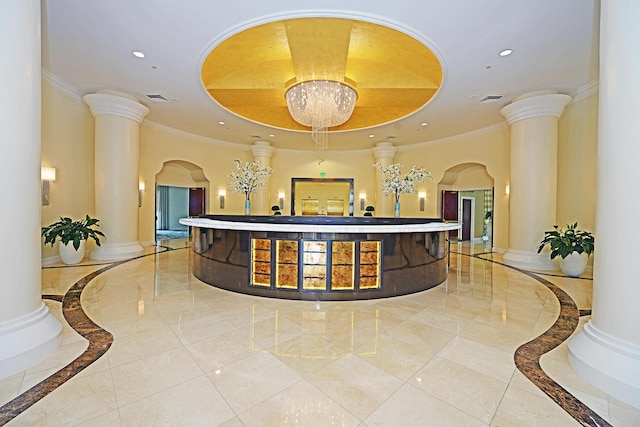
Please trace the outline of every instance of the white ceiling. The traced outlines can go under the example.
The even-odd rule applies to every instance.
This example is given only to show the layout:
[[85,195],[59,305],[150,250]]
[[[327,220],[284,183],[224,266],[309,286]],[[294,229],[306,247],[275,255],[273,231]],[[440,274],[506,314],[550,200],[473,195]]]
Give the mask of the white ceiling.
[[[399,146],[437,140],[505,123],[498,111],[517,96],[536,90],[553,90],[573,96],[598,81],[599,0],[375,0],[361,1],[329,0],[268,0],[236,0],[224,2],[209,0],[42,0],[42,65],[55,81],[61,80],[81,95],[105,89],[119,91],[135,97],[152,110],[146,119],[158,125],[216,140],[249,145],[259,138],[271,142],[275,148],[314,150],[309,132],[288,131],[248,121],[225,110],[212,100],[203,88],[200,72],[203,61],[212,48],[230,35],[258,24],[282,19],[307,16],[351,18],[381,24],[403,31],[427,45],[440,59],[444,74],[442,87],[431,102],[415,113],[394,122],[367,129],[330,133],[328,150],[372,148],[377,142],[388,140]],[[151,103],[146,94],[162,94],[173,101],[165,103]],[[504,95],[496,103],[478,103],[486,95]],[[507,47],[515,52],[506,58],[497,54]],[[134,50],[145,52],[145,58],[139,59],[131,55]]]

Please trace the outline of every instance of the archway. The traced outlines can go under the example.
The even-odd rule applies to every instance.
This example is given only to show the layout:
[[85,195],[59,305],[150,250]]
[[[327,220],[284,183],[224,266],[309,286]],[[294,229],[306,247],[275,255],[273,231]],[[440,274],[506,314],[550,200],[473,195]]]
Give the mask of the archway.
[[165,162],[155,177],[155,241],[187,237],[188,227],[179,223],[178,219],[190,216],[204,214],[209,206],[210,183],[201,167],[188,161],[178,160],[171,160]]
[[438,185],[439,198],[438,203],[442,218],[449,221],[462,222],[463,228],[450,237],[473,242],[483,241],[492,246],[493,230],[493,199],[494,179],[488,172],[485,165],[477,163],[462,163],[447,169]]

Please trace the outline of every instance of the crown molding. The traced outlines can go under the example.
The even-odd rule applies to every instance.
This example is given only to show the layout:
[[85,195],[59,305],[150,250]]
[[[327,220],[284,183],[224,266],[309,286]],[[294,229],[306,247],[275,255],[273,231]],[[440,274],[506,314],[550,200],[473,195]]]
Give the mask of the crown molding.
[[573,95],[572,103],[580,101],[593,95],[599,93],[599,79],[595,79],[578,88]]
[[173,128],[147,119],[146,118],[142,126],[152,128],[177,136],[183,137],[210,144],[215,144],[246,151],[250,150],[252,146],[244,144],[225,141],[203,136]]
[[84,94],[80,92],[77,88],[65,81],[61,79],[47,70],[41,67],[41,79],[45,82],[69,96],[80,102],[84,102],[82,98]]
[[508,129],[506,123],[502,122],[472,131],[443,138],[409,145],[397,146],[398,150],[402,152],[422,148],[429,146],[447,144],[456,142],[470,138]]

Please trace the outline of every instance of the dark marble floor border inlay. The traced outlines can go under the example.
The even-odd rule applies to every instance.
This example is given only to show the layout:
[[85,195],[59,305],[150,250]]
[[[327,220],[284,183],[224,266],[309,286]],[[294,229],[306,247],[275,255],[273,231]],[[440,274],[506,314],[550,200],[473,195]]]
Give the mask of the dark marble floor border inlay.
[[[64,295],[43,295],[43,299],[51,299],[62,303],[62,313],[69,326],[89,342],[87,349],[78,357],[61,369],[4,405],[0,409],[0,426],[3,426],[52,392],[103,356],[110,347],[113,341],[113,336],[92,321],[86,314],[82,308],[80,299],[83,291],[88,284],[99,275],[111,269],[126,263],[148,256],[155,256],[160,253],[178,249],[183,249],[187,247],[174,248],[162,247],[163,250],[133,258],[114,262],[85,276],[75,283]],[[69,267],[91,266],[96,264],[83,264]],[[57,266],[53,268],[61,268]]]
[[519,347],[514,354],[514,360],[517,368],[536,386],[578,422],[582,425],[587,426],[600,427],[611,426],[610,424],[546,374],[539,364],[541,356],[556,348],[569,338],[576,328],[580,316],[589,315],[591,310],[579,310],[575,302],[564,290],[533,272],[525,270],[496,261],[482,257],[482,255],[491,255],[486,253],[470,255],[455,252],[459,256],[467,256],[493,263],[515,270],[537,281],[548,288],[557,299],[560,305],[560,313],[554,324],[544,333]]
[[[555,295],[560,304],[560,313],[554,325],[541,335],[519,347],[514,354],[514,360],[517,368],[535,385],[583,426],[603,427],[611,425],[547,375],[542,369],[539,362],[541,356],[555,348],[569,338],[577,326],[579,316],[590,315],[591,310],[579,310],[571,297],[560,288],[535,273],[485,258],[492,253],[484,253],[469,255],[451,251],[459,256],[467,256],[493,263],[515,270],[543,284]],[[63,315],[70,326],[83,337],[89,341],[89,346],[81,355],[63,368],[7,403],[0,408],[0,426],[3,426],[93,363],[106,353],[113,341],[113,336],[107,331],[101,328],[87,317],[81,306],[80,298],[85,287],[98,275],[123,264],[147,256],[154,256],[160,253],[189,247],[172,248],[164,246],[156,246],[164,250],[125,260],[112,263],[84,277],[74,284],[64,295],[43,295],[44,298],[62,302]]]

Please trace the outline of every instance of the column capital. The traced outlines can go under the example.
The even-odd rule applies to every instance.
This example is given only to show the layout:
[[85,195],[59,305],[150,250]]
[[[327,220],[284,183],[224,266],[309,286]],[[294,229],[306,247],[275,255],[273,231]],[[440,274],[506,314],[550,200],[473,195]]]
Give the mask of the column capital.
[[395,147],[392,143],[388,142],[380,142],[372,149],[376,162],[380,159],[393,159],[397,151],[397,147]]
[[108,93],[94,93],[83,96],[83,100],[89,105],[91,111],[94,116],[103,115],[113,115],[122,117],[136,121],[140,125],[150,110],[145,106],[133,99]]
[[559,118],[563,112],[564,108],[572,99],[569,95],[553,93],[543,93],[545,94],[528,96],[517,98],[510,104],[502,108],[500,112],[505,118],[509,126],[520,120],[537,117],[546,117],[544,116]]
[[269,142],[265,141],[257,141],[252,145],[251,150],[254,158],[262,157],[271,158],[275,150],[270,144]]

